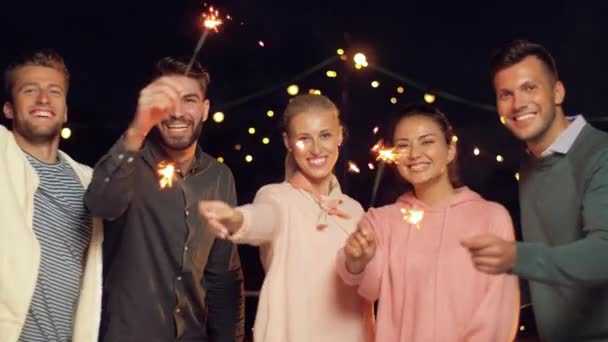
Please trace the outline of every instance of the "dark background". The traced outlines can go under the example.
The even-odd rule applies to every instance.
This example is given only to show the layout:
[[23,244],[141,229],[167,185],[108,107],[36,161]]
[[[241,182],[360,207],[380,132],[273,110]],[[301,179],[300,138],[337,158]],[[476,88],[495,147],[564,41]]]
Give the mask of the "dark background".
[[[284,151],[277,126],[289,96],[284,89],[294,80],[302,92],[317,88],[339,105],[349,135],[336,170],[344,191],[368,207],[374,174],[366,165],[374,159],[368,150],[380,136],[373,136],[372,128],[379,124],[381,133],[394,106],[388,99],[395,96],[400,104],[421,100],[425,91],[438,94],[435,104],[445,112],[455,127],[459,140],[461,175],[466,184],[486,197],[504,204],[518,222],[516,170],[523,148],[501,125],[493,107],[494,99],[487,71],[488,58],[494,49],[515,38],[527,38],[545,45],[554,55],[567,90],[565,110],[571,115],[582,113],[596,126],[607,130],[608,122],[604,106],[607,51],[605,40],[608,30],[606,6],[578,1],[483,2],[475,1],[283,1],[216,1],[211,4],[234,19],[224,24],[220,32],[209,37],[197,59],[210,70],[212,79],[210,87],[211,112],[222,110],[227,117],[221,125],[209,120],[204,129],[200,144],[212,156],[222,156],[234,172],[240,204],[250,202],[260,185],[282,180]],[[206,2],[193,0],[105,1],[36,1],[3,1],[0,7],[0,67],[4,68],[16,53],[25,49],[48,47],[58,50],[65,58],[72,77],[69,99],[71,138],[62,142],[61,148],[80,161],[93,165],[125,129],[132,116],[139,90],[147,83],[155,60],[166,55],[189,57],[201,33],[199,16],[205,9]],[[258,290],[263,277],[255,248],[244,246],[241,250],[248,291]],[[398,193],[387,170],[381,183],[377,205],[391,202]],[[535,339],[531,307],[522,308],[522,339]],[[351,58],[359,50],[367,55],[370,67],[356,71]],[[250,328],[255,314],[256,296],[247,300],[247,321]],[[353,160],[361,169],[361,174],[345,172],[347,160]],[[336,57],[337,48],[345,49],[349,59],[345,62]],[[471,103],[466,105],[441,94],[453,94]],[[326,70],[336,70],[338,78],[325,77]],[[403,95],[395,92],[398,85],[406,87]],[[270,137],[270,145],[260,143],[263,136]],[[474,157],[473,147],[479,147],[482,155]],[[243,157],[249,153],[254,161],[247,164]],[[377,89],[369,85],[374,79],[381,83]],[[267,118],[266,110],[274,110],[275,117]],[[504,156],[505,162],[497,163],[496,154]],[[248,127],[256,127],[254,136],[247,133]],[[524,290],[522,305],[529,302]],[[233,149],[236,144],[243,145],[240,151]],[[326,66],[313,69],[323,61]]]

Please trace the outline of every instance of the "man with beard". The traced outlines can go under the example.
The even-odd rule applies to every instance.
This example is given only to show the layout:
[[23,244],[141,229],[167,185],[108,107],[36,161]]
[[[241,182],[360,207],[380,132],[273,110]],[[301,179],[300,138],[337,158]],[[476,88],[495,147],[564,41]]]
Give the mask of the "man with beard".
[[519,188],[523,242],[506,241],[496,236],[488,235],[473,237],[462,243],[471,251],[472,259],[478,270],[492,274],[510,272],[529,281],[532,302],[540,338],[544,341],[608,341],[608,134],[594,128],[587,123],[582,115],[567,117],[564,111],[565,85],[559,80],[556,63],[544,46],[526,41],[515,41],[502,49],[492,58],[491,71],[498,112],[504,118],[505,126],[520,140],[525,142],[528,152],[521,165]]
[[91,168],[76,162],[59,149],[60,131],[67,120],[66,100],[69,82],[69,74],[62,57],[54,51],[41,50],[23,55],[9,66],[5,74],[5,85],[8,98],[3,107],[4,116],[12,121],[12,132],[0,126],[0,301],[0,340],[9,342],[24,341],[97,341],[101,303],[101,220],[93,219],[84,206],[83,197],[91,176]]
[[[140,92],[136,114],[125,133],[96,166],[91,184],[85,196],[85,203],[92,213],[105,218],[103,311],[100,336],[103,341],[230,341],[241,340],[243,336],[243,295],[240,262],[236,246],[225,240],[215,239],[205,228],[197,212],[199,200],[217,199],[236,204],[236,196],[233,176],[228,168],[204,152],[197,143],[209,111],[209,101],[206,96],[210,76],[196,63],[186,76],[187,63],[171,58],[165,58],[158,61],[155,79]],[[164,189],[159,186],[158,165],[175,164],[175,182]]]

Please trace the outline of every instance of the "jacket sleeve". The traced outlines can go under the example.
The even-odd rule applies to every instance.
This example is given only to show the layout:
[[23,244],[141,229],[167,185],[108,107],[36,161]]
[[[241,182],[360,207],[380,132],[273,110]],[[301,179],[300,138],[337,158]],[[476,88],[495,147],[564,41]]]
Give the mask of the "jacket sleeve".
[[379,298],[383,271],[388,258],[388,252],[386,235],[383,229],[378,227],[376,216],[377,216],[376,210],[371,209],[360,219],[366,221],[375,233],[376,239],[376,250],[375,255],[360,274],[351,274],[346,267],[346,256],[343,248],[339,250],[336,262],[336,268],[339,275],[346,284],[358,287],[358,293],[364,298],[373,302]]
[[137,158],[141,158],[141,153],[128,151],[124,146],[122,136],[109,151],[106,155],[104,155],[96,165],[93,172],[93,176],[84,197],[85,204],[93,216],[97,216],[110,221],[117,219],[126,211],[133,197],[134,193],[135,162]]
[[[206,265],[204,279],[204,287],[207,293],[208,311],[207,331],[210,341],[226,342],[231,341],[242,341],[244,337],[244,302],[243,275],[237,246],[228,240],[215,239]],[[228,172],[226,182],[228,190],[225,198],[229,204],[236,205],[236,192],[232,175]]]
[[281,224],[287,215],[287,206],[281,204],[280,195],[276,185],[262,187],[256,195],[253,203],[242,206],[237,209],[243,213],[244,221],[240,229],[229,238],[236,243],[244,243],[254,245],[259,245],[270,242],[276,237],[281,228]]
[[591,176],[586,185],[581,205],[581,214],[583,225],[580,230],[583,234],[582,238],[571,243],[557,246],[550,246],[544,243],[528,242],[518,242],[517,247],[517,258],[513,273],[523,278],[548,284],[567,286],[603,286],[608,284],[608,268],[603,261],[608,260],[608,150],[605,150],[591,169]]
[[[474,313],[467,328],[464,341],[478,342],[492,341],[501,342],[513,341],[516,333],[519,320],[520,304],[519,286],[517,277],[509,274],[493,275],[484,275],[488,282],[487,288],[480,304]],[[514,235],[512,221],[508,213],[504,207],[493,204],[497,210],[488,211],[492,214],[491,221],[490,232],[506,240],[513,241]]]

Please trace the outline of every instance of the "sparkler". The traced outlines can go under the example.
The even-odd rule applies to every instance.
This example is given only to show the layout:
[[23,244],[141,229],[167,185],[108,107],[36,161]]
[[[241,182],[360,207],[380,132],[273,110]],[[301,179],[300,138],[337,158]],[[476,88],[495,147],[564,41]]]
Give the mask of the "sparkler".
[[161,161],[157,167],[157,173],[160,177],[159,182],[160,189],[171,188],[174,180],[175,180],[175,165],[176,164],[164,161]]
[[[202,35],[197,43],[193,53],[187,67],[185,74],[188,75],[197,56],[208,36],[210,31],[218,32],[218,28],[223,24],[223,20],[220,16],[219,11],[212,6],[211,6],[208,11],[202,14],[203,24],[204,29]],[[228,15],[227,18],[231,18]]]
[[399,154],[395,152],[393,148],[389,148],[385,147],[383,142],[384,141],[380,140],[372,147],[371,151],[376,154],[376,159],[379,163],[375,177],[372,189],[372,193],[369,205],[371,208],[375,203],[376,199],[380,181],[382,177],[386,164],[396,163],[399,158]]
[[400,210],[403,215],[403,220],[411,224],[415,225],[417,230],[421,229],[420,223],[424,216],[424,211],[422,210],[413,209],[405,208],[401,208]]

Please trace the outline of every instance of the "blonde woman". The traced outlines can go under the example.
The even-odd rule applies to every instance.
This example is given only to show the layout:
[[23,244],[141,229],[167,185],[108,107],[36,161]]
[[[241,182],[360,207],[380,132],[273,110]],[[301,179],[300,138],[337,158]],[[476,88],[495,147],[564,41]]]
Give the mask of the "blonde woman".
[[237,242],[260,246],[266,277],[262,286],[254,328],[254,340],[260,342],[274,342],[371,341],[373,337],[373,312],[371,303],[358,296],[354,287],[347,286],[339,279],[335,267],[335,255],[353,231],[364,211],[359,203],[341,192],[339,183],[333,173],[343,136],[337,108],[327,97],[318,95],[300,95],[292,99],[285,110],[283,118],[283,138],[287,152],[286,165],[286,180],[282,183],[264,186],[258,192],[252,204],[232,208],[223,202],[211,201],[200,202],[200,213],[217,236]]

